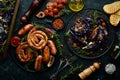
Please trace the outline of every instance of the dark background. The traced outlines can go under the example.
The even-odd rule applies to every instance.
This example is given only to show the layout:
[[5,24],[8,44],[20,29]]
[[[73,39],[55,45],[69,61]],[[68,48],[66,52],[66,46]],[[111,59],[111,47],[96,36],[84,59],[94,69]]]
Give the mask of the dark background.
[[[0,80],[49,80],[50,75],[54,72],[55,72],[55,71],[57,67],[57,65],[55,65],[48,70],[47,70],[43,72],[36,72],[32,73],[24,70],[18,66],[18,65],[13,57],[12,55],[11,57],[12,51],[13,48],[9,48],[8,53],[8,54],[7,58],[3,61],[0,62]],[[120,80],[120,61],[118,60],[116,60],[116,61],[112,59],[110,55],[111,53],[111,51],[108,52],[108,53],[97,59],[88,60],[86,59],[80,58],[73,64],[75,65],[79,65],[83,64],[84,68],[88,67],[89,66],[95,61],[101,62],[101,66],[100,70],[99,70],[89,77],[88,80]],[[13,35],[17,33],[17,31],[21,26],[22,24],[20,22],[20,15],[21,17],[28,8],[32,1],[33,0],[21,0],[20,3],[20,4],[18,12],[15,23],[15,25],[13,29]],[[85,3],[84,9],[90,8],[95,9],[97,9],[103,11],[103,9],[102,8],[104,4],[110,3],[118,0],[84,0],[84,5]],[[106,74],[104,68],[107,63],[114,63],[116,66],[117,72],[116,70],[115,74],[111,76]],[[115,39],[114,43],[116,44],[119,40],[120,42],[120,25],[118,25],[118,26],[114,28],[116,33],[112,35],[115,35]],[[43,7],[41,8],[36,12],[35,13],[32,17],[31,15],[31,21],[41,21],[41,20],[36,18],[35,15],[37,12],[45,8],[45,6],[41,6]],[[62,16],[63,19],[64,17],[65,23],[66,25],[70,18],[70,17],[66,15],[67,16]],[[62,71],[58,76],[62,76],[66,73],[67,69],[66,69]],[[62,32],[58,32],[60,35],[61,39],[62,39],[64,35],[63,36]],[[67,46],[65,49],[67,53],[68,51],[70,55],[71,54],[68,50]],[[46,0],[44,4],[45,5],[48,0]],[[63,44],[65,43],[63,40]],[[107,15],[108,17],[110,16],[108,15]],[[64,46],[66,46],[65,44]],[[72,78],[71,80],[73,80]]]

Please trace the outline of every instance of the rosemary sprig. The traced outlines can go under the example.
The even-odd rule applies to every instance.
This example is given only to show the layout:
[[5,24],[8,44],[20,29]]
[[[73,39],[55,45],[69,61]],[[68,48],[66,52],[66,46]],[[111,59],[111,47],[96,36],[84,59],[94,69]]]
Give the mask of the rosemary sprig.
[[72,75],[76,74],[74,73],[79,73],[82,69],[83,65],[80,65],[76,67],[70,69],[67,74],[61,77],[60,80],[65,80]]
[[65,34],[65,36],[69,36],[71,32],[70,28]]
[[65,9],[60,10],[60,15],[67,14],[68,16],[71,12],[71,11],[65,8]]
[[54,36],[57,47],[58,51],[59,51],[59,55],[62,55],[63,51],[62,44],[57,33],[54,31]]

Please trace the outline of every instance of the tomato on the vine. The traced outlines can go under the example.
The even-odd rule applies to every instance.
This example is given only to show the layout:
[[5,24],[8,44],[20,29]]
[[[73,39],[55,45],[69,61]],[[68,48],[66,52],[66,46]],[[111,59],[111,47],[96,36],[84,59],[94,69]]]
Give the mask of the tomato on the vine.
[[53,7],[53,2],[48,2],[46,5],[46,7]]
[[54,14],[58,14],[59,11],[58,8],[55,8],[52,10]]
[[49,10],[47,9],[45,9],[44,12],[47,16],[49,12]]
[[63,9],[64,7],[64,5],[60,3],[60,5],[59,3],[57,7],[60,9]]
[[56,7],[57,7],[58,3],[57,2],[53,2],[53,6]]
[[47,14],[52,17],[56,14],[54,14],[53,11],[51,11]]
[[20,43],[21,40],[20,39],[18,36],[14,36],[10,39],[12,40],[10,41],[12,46],[15,47],[17,47]]
[[67,4],[67,0],[62,0],[61,3],[63,4]]
[[63,1],[60,0],[56,0],[57,3],[61,3]]

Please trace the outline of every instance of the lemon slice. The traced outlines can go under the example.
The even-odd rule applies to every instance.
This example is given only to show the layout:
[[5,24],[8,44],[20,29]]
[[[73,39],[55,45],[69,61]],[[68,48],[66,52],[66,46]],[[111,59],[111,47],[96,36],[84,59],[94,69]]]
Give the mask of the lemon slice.
[[83,1],[81,2],[74,2],[76,1],[72,2],[74,1],[70,2],[69,1],[68,5],[71,10],[75,12],[78,12],[83,9],[84,5]]

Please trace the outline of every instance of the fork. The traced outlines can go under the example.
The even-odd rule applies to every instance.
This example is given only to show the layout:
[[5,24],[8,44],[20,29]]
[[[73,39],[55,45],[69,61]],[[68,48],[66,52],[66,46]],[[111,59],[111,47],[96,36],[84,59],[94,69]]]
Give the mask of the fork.
[[53,78],[56,76],[60,69],[62,65],[65,61],[65,57],[61,56],[60,57],[60,62],[56,72],[51,75],[50,78],[50,79],[55,80]]
[[[61,61],[61,59],[60,59],[60,65],[58,67],[57,71],[50,76],[50,79],[52,79],[52,80],[56,80],[56,77],[60,71],[61,71],[68,66],[72,67],[72,65],[71,65],[77,58],[76,56],[73,56],[68,59],[68,58],[65,58],[66,63],[62,66],[62,64],[64,61],[63,62]],[[62,63],[61,63],[62,62]],[[62,67],[61,66],[62,66]]]

